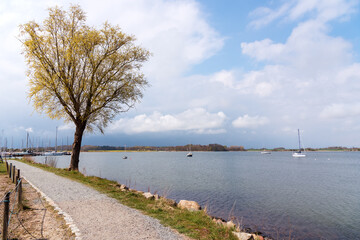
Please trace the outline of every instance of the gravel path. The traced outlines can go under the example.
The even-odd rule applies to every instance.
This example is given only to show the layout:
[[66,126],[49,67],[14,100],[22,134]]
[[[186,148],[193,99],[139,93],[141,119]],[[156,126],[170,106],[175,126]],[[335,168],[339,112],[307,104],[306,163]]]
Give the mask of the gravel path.
[[82,184],[56,175],[52,173],[28,165],[17,161],[8,161],[13,163],[17,168],[21,170],[21,175],[25,177],[28,182],[35,186],[41,191],[65,212],[65,219],[68,214],[68,219],[74,223],[79,231],[77,239],[85,240],[90,239],[151,239],[178,240],[187,238],[160,224],[158,220],[152,218],[144,215],[138,211],[130,208],[119,203],[118,201],[98,192],[97,191]]

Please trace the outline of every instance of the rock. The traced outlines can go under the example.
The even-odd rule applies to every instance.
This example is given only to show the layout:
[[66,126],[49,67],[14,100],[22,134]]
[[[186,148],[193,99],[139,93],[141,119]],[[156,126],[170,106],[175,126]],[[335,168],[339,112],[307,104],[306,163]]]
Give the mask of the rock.
[[180,200],[179,204],[178,202],[178,207],[182,209],[186,209],[190,211],[196,211],[201,210],[201,208],[199,204],[197,202],[193,201],[184,200]]
[[226,226],[229,228],[233,228],[237,226],[231,221],[227,221],[229,222],[226,222]]
[[226,223],[227,222],[225,222],[220,219],[218,219],[214,218],[213,220],[216,224],[220,225],[224,225],[225,227]]
[[262,236],[254,234],[252,234],[252,235],[254,239],[255,240],[264,240],[264,238]]
[[120,186],[121,191],[122,190],[129,190],[129,189],[126,185],[122,184]]
[[244,227],[243,232],[249,233],[253,233],[251,228],[245,228]]
[[224,226],[225,228],[226,226],[226,222],[221,220],[221,218],[219,222],[218,220],[218,224],[220,224]]
[[154,195],[149,192],[145,192],[144,194],[143,192],[143,196],[148,199],[154,199],[155,198]]
[[233,232],[234,235],[240,240],[254,240],[253,236],[251,236],[253,235],[248,233],[242,232]]
[[160,196],[160,200],[173,207],[176,207],[177,205],[176,201],[174,200],[161,197]]

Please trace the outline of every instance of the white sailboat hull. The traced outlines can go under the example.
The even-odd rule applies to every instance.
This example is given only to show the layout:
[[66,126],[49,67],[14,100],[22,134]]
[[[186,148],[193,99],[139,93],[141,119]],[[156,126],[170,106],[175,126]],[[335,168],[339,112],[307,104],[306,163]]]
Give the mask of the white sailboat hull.
[[50,152],[46,152],[42,155],[47,156],[59,156],[64,155],[64,152],[57,152],[54,151]]
[[298,153],[296,152],[292,154],[292,156],[297,158],[306,157],[306,155],[302,153]]

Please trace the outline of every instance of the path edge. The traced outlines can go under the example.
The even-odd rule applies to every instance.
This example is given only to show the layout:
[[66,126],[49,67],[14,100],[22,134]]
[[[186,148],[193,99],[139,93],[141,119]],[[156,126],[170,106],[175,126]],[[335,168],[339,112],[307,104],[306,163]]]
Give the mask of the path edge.
[[22,178],[23,178],[46,200],[49,204],[50,205],[57,211],[59,215],[63,215],[64,219],[66,223],[70,228],[72,233],[75,234],[75,240],[82,240],[80,231],[74,222],[74,221],[70,215],[64,211],[49,197],[38,188],[25,177],[23,175]]

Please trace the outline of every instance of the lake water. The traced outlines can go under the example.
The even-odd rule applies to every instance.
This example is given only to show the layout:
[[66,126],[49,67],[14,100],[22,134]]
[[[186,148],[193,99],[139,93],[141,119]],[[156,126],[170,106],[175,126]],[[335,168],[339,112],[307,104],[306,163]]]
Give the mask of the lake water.
[[[193,158],[187,158],[185,152],[127,152],[128,159],[122,159],[123,153],[115,152],[111,153],[81,153],[79,170],[87,175],[94,175],[127,184],[132,188],[144,191],[158,192],[178,201],[182,199],[198,201],[201,206],[207,206],[210,214],[227,219],[233,217],[245,227],[260,231],[277,239],[288,239],[289,233],[293,239],[360,239],[360,152],[308,152],[306,158],[293,158],[290,152],[282,152],[262,155],[258,152],[194,152]],[[64,168],[69,166],[70,156],[60,156],[58,160],[58,167]],[[37,161],[42,161],[43,157],[37,157]]]

